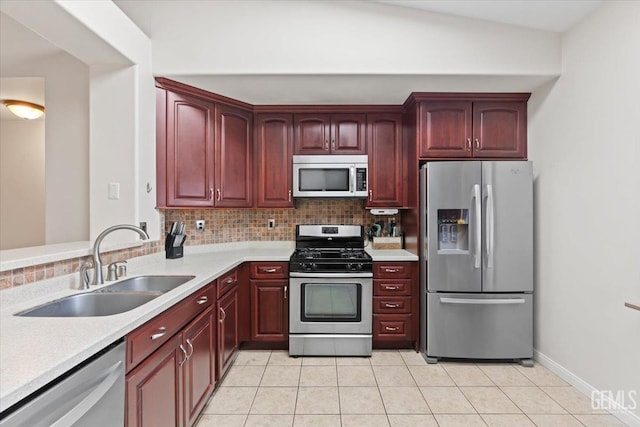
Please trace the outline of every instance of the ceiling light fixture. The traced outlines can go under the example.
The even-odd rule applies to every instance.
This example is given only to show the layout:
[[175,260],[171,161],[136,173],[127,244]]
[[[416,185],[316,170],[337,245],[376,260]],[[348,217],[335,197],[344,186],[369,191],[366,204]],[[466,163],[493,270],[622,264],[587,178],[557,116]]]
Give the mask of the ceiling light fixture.
[[14,100],[3,100],[3,103],[12,113],[21,118],[29,120],[37,119],[43,115],[45,111],[44,107],[40,105],[24,101]]

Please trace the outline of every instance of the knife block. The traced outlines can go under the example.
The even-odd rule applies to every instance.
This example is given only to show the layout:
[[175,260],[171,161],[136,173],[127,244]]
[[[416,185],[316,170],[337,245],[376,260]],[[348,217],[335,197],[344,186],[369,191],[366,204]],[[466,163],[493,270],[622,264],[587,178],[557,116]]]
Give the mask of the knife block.
[[[184,251],[183,249],[184,245],[184,241],[186,241],[186,235],[177,235],[167,234],[165,241],[165,248],[166,258],[171,259],[182,258]],[[176,242],[181,240],[179,245],[175,246]]]

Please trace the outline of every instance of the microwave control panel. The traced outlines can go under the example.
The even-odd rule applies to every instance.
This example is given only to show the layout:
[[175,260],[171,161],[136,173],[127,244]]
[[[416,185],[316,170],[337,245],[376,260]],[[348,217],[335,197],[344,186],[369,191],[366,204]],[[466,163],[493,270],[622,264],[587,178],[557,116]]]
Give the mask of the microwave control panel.
[[356,168],[356,192],[365,191],[367,191],[367,168]]

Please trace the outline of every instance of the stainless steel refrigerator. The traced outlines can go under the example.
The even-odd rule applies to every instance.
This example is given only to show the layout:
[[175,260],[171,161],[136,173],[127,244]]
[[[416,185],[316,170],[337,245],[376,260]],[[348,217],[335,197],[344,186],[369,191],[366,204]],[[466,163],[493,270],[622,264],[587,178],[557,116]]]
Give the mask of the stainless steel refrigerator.
[[421,193],[420,216],[422,247],[420,256],[421,272],[421,345],[423,354],[429,363],[436,363],[439,358],[495,359],[515,359],[526,365],[531,365],[533,354],[533,228],[532,167],[529,161],[445,161],[425,163],[420,172]]

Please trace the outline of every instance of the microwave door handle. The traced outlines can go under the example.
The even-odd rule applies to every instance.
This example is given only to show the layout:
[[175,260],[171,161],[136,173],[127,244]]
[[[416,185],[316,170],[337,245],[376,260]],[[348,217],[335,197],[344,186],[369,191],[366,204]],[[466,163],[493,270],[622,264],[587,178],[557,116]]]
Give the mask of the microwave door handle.
[[350,169],[350,193],[355,193],[355,180],[356,182],[355,173],[355,166],[351,166]]

